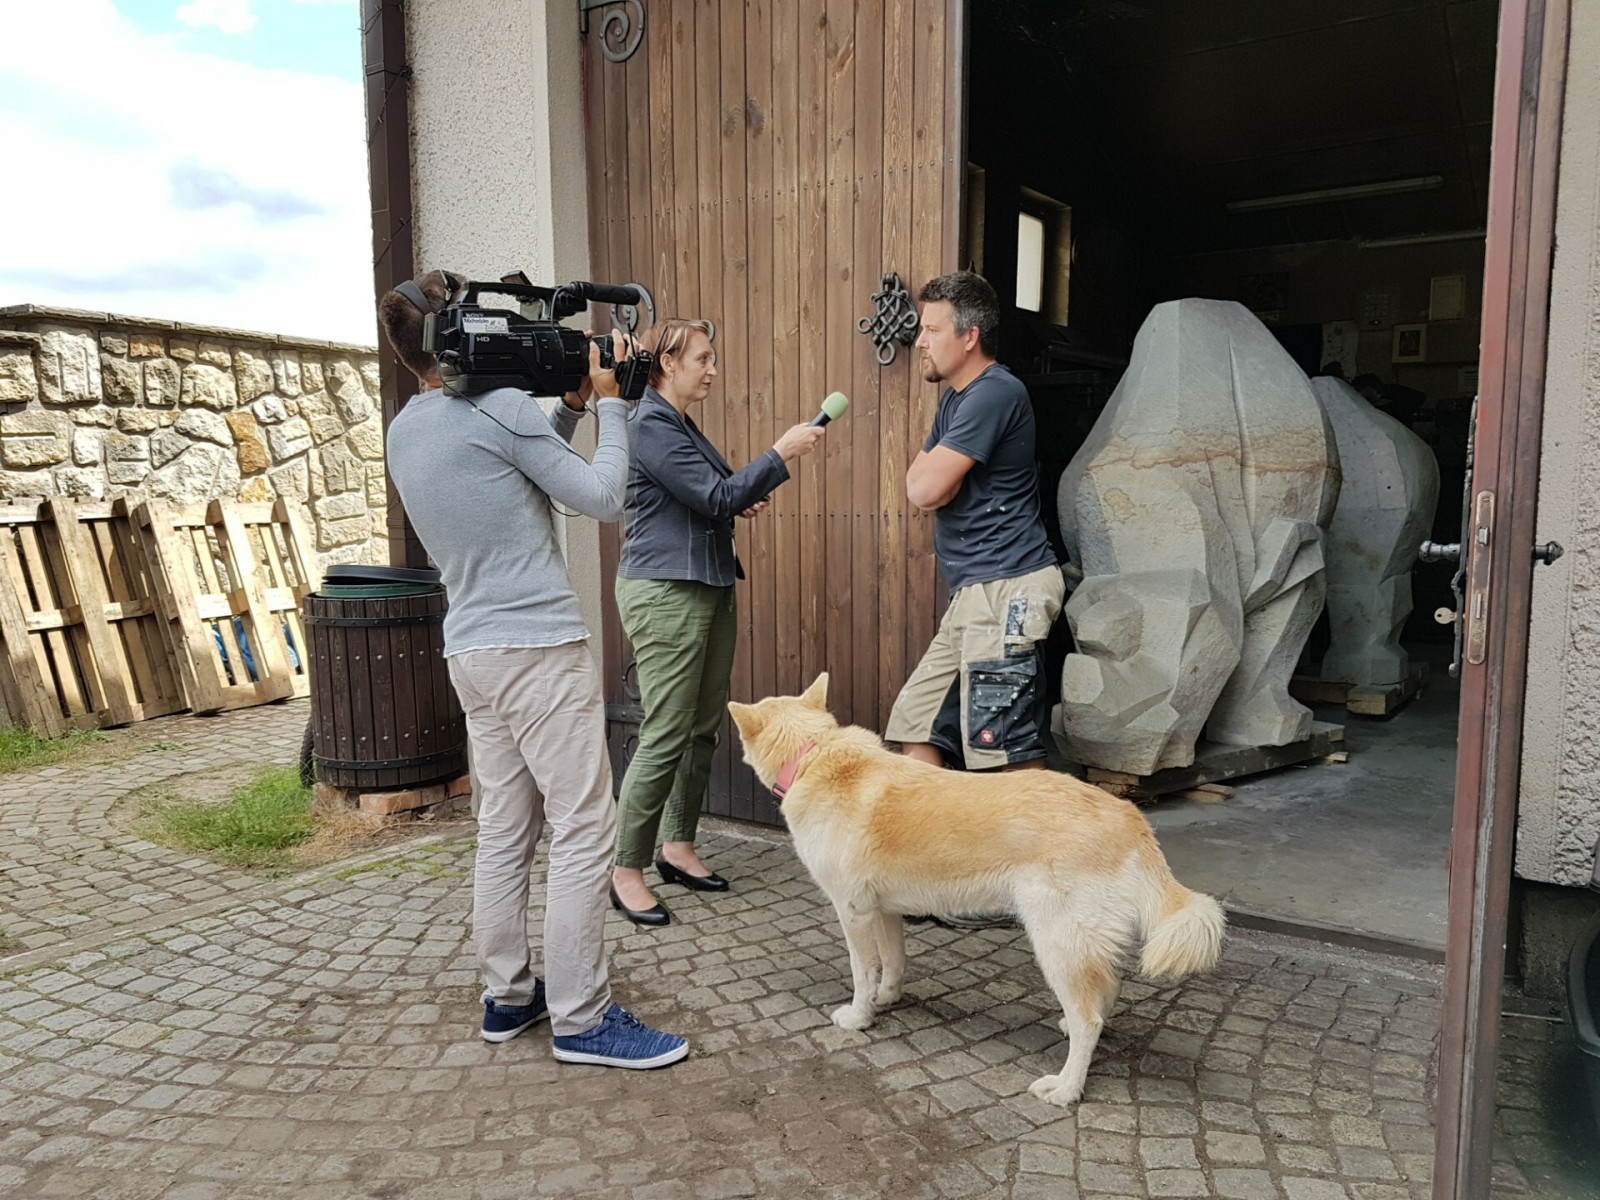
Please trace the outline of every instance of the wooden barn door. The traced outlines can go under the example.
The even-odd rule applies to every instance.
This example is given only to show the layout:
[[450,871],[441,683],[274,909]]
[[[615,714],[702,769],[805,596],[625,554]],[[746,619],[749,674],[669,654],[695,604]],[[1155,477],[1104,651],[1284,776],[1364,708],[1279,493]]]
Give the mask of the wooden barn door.
[[[746,700],[802,690],[820,670],[831,672],[830,706],[841,720],[881,730],[895,693],[931,636],[944,600],[931,549],[931,519],[908,508],[903,475],[927,431],[938,395],[916,374],[908,348],[880,367],[872,341],[857,330],[885,273],[895,272],[909,291],[955,265],[961,196],[961,0],[643,0],[643,36],[628,55],[639,24],[635,2],[597,6],[587,16],[584,55],[592,277],[646,285],[659,316],[707,317],[715,323],[720,378],[696,420],[737,469],[771,445],[784,428],[813,416],[830,390],[845,391],[852,403],[819,452],[802,461],[761,518],[737,522],[738,549],[749,579],[738,584],[739,635],[731,696]],[[605,663],[614,762],[620,769],[631,751],[639,713],[631,661],[611,592],[619,538],[613,527],[604,539]],[[744,766],[730,725],[719,746],[708,809],[723,815],[776,824],[777,808]]]

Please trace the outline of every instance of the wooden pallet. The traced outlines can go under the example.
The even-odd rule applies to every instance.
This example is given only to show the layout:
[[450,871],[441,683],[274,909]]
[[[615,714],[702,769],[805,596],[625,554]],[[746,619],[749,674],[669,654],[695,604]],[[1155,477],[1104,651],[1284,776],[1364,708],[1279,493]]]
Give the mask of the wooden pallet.
[[148,561],[136,536],[126,500],[89,504],[57,499],[47,502],[64,552],[65,565],[78,602],[94,662],[108,701],[103,724],[122,724],[177,712],[187,707],[171,650],[165,638]]
[[133,512],[152,570],[162,614],[189,706],[199,714],[277,701],[295,695],[297,669],[290,666],[279,619],[268,606],[265,588],[237,505],[229,502],[182,506],[153,500],[139,505]]
[[1170,768],[1147,775],[1136,775],[1090,767],[1085,770],[1088,781],[1107,791],[1140,803],[1150,803],[1165,795],[1199,790],[1202,786],[1229,779],[1258,774],[1287,766],[1327,759],[1343,753],[1344,731],[1343,726],[1313,721],[1311,736],[1306,739],[1286,746],[1242,747],[1202,742],[1197,746],[1195,760],[1191,766]]
[[238,555],[242,570],[252,573],[251,594],[258,594],[269,633],[281,644],[282,660],[288,669],[292,696],[303,697],[310,694],[307,643],[300,602],[317,587],[311,572],[311,541],[299,512],[281,498],[273,503],[242,503],[216,502],[230,543]]
[[5,695],[6,713],[13,721],[52,738],[69,730],[94,730],[109,705],[91,654],[82,611],[66,570],[66,556],[47,506],[37,501],[0,505],[0,641],[6,644],[0,660],[0,689]]
[[1312,676],[1296,676],[1291,681],[1288,689],[1294,698],[1306,704],[1336,704],[1345,706],[1348,712],[1354,715],[1381,717],[1393,715],[1425,690],[1429,676],[1428,663],[1411,663],[1405,680],[1394,684],[1379,686],[1362,686],[1324,681]]

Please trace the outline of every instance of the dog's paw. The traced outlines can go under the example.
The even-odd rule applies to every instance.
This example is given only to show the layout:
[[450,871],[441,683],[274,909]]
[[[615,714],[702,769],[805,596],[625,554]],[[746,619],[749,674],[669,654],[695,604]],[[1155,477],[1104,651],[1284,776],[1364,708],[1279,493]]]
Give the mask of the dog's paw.
[[888,985],[880,984],[874,996],[874,1003],[880,1009],[896,1003],[901,997],[902,991],[900,984]]
[[873,1016],[870,1012],[862,1013],[853,1005],[845,1005],[835,1010],[831,1015],[832,1022],[841,1029],[856,1031],[864,1030],[873,1022]]
[[1029,1087],[1030,1093],[1048,1103],[1061,1107],[1071,1107],[1079,1098],[1081,1089],[1064,1085],[1060,1076],[1054,1075],[1047,1075],[1035,1080]]

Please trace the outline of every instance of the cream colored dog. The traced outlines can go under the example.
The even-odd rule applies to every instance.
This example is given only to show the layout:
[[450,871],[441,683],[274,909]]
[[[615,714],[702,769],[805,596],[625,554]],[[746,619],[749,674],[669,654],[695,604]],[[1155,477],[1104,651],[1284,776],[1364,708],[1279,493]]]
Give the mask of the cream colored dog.
[[983,775],[946,771],[888,751],[878,736],[858,727],[838,725],[825,706],[828,677],[823,673],[801,697],[773,697],[752,705],[728,704],[743,739],[744,757],[763,784],[781,793],[783,813],[801,860],[834,904],[848,943],[854,986],[853,1001],[832,1013],[833,1023],[851,1031],[868,1027],[879,1009],[899,999],[904,969],[902,914],[1007,911],[1018,915],[1032,942],[1041,970],[1063,1008],[1070,1050],[1061,1073],[1036,1079],[1029,1090],[1055,1105],[1072,1105],[1081,1095],[1094,1047],[1120,990],[1118,971],[1126,952],[1142,942],[1141,975],[1174,978],[1210,969],[1219,959],[1225,919],[1215,899],[1183,888],[1173,877],[1147,822],[1134,805],[1071,777],[1042,770]]

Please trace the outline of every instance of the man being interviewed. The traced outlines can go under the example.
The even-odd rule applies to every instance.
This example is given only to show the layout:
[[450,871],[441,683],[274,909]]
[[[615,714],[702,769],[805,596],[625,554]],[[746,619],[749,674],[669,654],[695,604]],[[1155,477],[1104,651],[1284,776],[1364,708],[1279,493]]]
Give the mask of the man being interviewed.
[[1039,649],[1064,601],[1064,579],[1044,531],[1038,491],[1034,418],[1025,386],[995,359],[999,309],[994,289],[980,276],[963,270],[932,279],[921,290],[920,368],[926,381],[946,383],[930,434],[907,474],[907,497],[918,509],[935,512],[935,556],[952,597],[933,641],[896,699],[884,736],[913,757],[939,766],[947,760],[970,769],[1043,766],[1048,715],[1042,656]]

